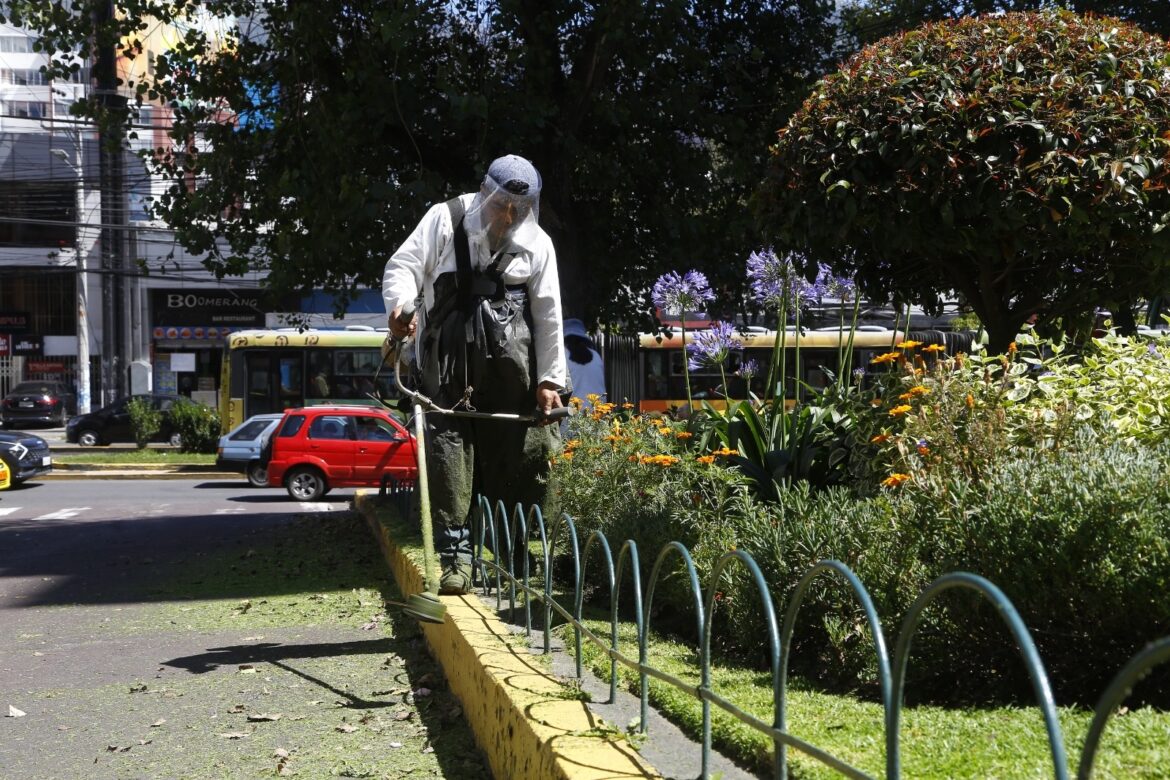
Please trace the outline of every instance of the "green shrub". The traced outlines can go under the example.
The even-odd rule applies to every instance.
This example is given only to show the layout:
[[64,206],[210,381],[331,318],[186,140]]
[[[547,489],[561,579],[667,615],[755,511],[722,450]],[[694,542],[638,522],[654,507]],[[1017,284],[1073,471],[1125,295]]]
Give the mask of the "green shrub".
[[220,420],[216,411],[205,404],[188,401],[179,401],[174,404],[169,411],[170,418],[174,431],[180,435],[180,448],[181,452],[200,453],[215,453],[220,434]]
[[150,399],[134,397],[127,404],[127,411],[130,418],[132,432],[137,448],[142,449],[157,436],[162,424],[162,415],[153,405]]

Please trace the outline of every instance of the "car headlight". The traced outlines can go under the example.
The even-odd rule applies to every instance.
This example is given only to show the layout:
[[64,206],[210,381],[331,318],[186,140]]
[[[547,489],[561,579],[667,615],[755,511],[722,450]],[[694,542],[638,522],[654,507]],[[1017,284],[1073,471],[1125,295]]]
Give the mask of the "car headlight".
[[6,450],[18,460],[22,460],[27,455],[29,451],[24,445],[18,442],[0,442],[0,447]]

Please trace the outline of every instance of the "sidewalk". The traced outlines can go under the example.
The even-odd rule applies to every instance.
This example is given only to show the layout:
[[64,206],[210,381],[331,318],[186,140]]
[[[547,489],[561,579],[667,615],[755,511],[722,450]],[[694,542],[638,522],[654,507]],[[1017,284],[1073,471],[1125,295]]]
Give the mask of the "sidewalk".
[[213,778],[266,776],[483,778],[489,775],[456,701],[420,639],[417,623],[383,608],[384,601],[402,598],[390,583],[368,530],[353,512],[309,516],[287,513],[258,514],[243,524],[238,516],[170,516],[137,520],[0,525],[0,619],[6,628],[0,674],[0,775],[17,778]]

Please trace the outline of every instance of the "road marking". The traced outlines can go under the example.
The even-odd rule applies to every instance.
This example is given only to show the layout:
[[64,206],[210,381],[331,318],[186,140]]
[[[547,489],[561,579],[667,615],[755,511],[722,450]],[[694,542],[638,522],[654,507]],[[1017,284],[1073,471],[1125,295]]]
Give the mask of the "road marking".
[[308,512],[329,512],[334,511],[337,507],[331,503],[321,502],[308,502],[300,504],[299,508]]
[[92,509],[86,505],[85,507],[71,507],[62,509],[55,512],[43,515],[33,518],[34,521],[49,520],[60,520],[72,518],[84,511]]
[[23,507],[10,507],[6,508],[0,508],[0,517],[2,517],[19,511]]
[[214,513],[216,515],[222,515],[245,512],[247,508],[245,507],[239,506],[237,507],[230,507],[217,509]]

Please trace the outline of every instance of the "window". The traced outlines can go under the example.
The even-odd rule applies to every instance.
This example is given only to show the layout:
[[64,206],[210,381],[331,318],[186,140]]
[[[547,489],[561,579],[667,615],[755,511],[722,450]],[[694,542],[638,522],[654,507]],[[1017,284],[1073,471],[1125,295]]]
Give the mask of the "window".
[[0,223],[0,245],[23,247],[54,247],[73,244],[76,230],[76,190],[74,185],[48,184],[13,181],[0,182],[0,213],[15,221]]
[[379,417],[367,416],[357,416],[356,421],[356,432],[358,440],[373,441],[395,441],[398,437],[397,430],[387,421]]
[[282,438],[286,438],[295,436],[303,426],[305,419],[304,415],[294,415],[287,418],[278,435]]
[[0,69],[0,84],[5,84],[23,86],[40,86],[47,85],[49,81],[46,75],[41,70],[25,69]]
[[233,434],[229,438],[234,441],[250,441],[255,439],[271,424],[271,420],[255,420],[248,423]]
[[6,113],[17,117],[39,119],[48,117],[48,103],[37,101],[8,101],[6,105],[7,109]]
[[34,48],[35,38],[28,36],[0,36],[0,53],[34,53]]
[[349,433],[348,417],[338,416],[320,416],[312,422],[308,434],[309,438],[327,440],[348,440],[352,438]]

